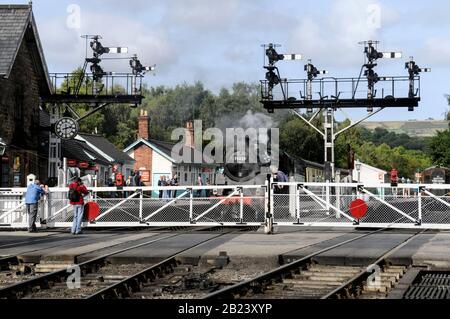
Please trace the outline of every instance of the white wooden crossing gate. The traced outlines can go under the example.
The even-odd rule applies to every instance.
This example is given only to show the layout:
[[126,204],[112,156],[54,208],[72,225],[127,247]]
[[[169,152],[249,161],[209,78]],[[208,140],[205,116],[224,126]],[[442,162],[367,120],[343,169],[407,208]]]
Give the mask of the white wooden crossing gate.
[[[450,185],[420,185],[406,184],[396,187],[386,184],[374,185],[352,184],[314,183],[308,184],[284,183],[282,184],[272,184],[271,201],[271,210],[274,225],[324,226],[329,227],[356,227],[379,228],[450,229]],[[350,207],[356,200],[363,201],[366,208],[365,216],[353,217]]]
[[[267,226],[271,225],[309,227],[356,227],[379,228],[450,229],[450,185],[422,185],[406,184],[395,187],[385,184],[374,185],[319,183],[269,183],[265,185],[249,186],[239,185],[200,187],[156,187],[92,188],[84,201],[95,203],[99,209],[98,214],[84,223],[84,227],[162,227],[226,226],[233,227],[245,225],[252,226]],[[70,227],[73,220],[73,211],[68,199],[68,188],[55,188],[39,202],[38,227],[55,228]],[[0,189],[0,229],[19,229],[29,227],[24,200],[27,189],[17,188],[15,189]],[[357,201],[366,207],[364,216],[356,218],[349,207]]]

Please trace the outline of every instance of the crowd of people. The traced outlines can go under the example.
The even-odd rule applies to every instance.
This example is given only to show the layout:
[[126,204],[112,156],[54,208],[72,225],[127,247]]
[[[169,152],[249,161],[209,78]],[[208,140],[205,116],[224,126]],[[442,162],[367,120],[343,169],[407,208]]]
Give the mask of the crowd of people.
[[[177,174],[174,174],[172,178],[168,176],[161,176],[157,186],[160,187],[176,187],[180,186],[179,184],[179,180]],[[177,191],[175,190],[160,190],[159,193],[159,198],[162,199],[167,199],[176,198],[177,196]]]

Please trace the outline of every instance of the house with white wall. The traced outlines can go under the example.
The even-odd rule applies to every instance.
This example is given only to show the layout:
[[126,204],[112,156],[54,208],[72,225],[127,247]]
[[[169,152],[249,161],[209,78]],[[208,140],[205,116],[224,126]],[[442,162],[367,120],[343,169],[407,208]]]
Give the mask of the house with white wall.
[[[353,177],[354,181],[364,184],[381,184],[385,183],[386,177],[388,173],[381,169],[360,162],[355,164],[355,169],[353,172]],[[360,165],[360,169],[358,172],[358,163]]]
[[[175,173],[178,177],[180,186],[190,186],[195,185],[200,174],[204,183],[208,177],[212,184],[216,183],[215,178],[216,165],[209,165],[205,163],[178,163],[172,156],[172,150],[175,144],[157,140],[150,137],[150,119],[147,112],[142,110],[139,119],[139,123],[138,140],[126,148],[123,152],[135,160],[135,170],[140,171],[143,183],[147,186],[157,186],[161,176],[165,176],[171,179]],[[192,155],[195,156],[197,151],[194,146],[194,130],[193,123],[187,123],[186,130],[186,147],[192,151]],[[196,154],[201,155],[203,159],[203,154]]]

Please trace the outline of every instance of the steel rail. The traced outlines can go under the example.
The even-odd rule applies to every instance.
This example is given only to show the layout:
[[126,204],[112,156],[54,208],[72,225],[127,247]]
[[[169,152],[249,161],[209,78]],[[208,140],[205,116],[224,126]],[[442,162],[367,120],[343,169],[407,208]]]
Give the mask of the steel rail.
[[[245,295],[247,292],[253,289],[264,290],[264,287],[280,280],[287,276],[293,271],[306,266],[312,263],[314,257],[334,249],[355,241],[386,230],[387,229],[381,229],[353,238],[331,246],[320,250],[298,260],[283,266],[257,277],[210,294],[203,299],[207,300],[218,299],[226,299],[229,297],[235,298],[237,296]],[[244,291],[244,294],[240,293]]]
[[[372,274],[365,269],[361,272],[328,294],[322,297],[321,299],[328,299],[339,298],[345,294],[346,297],[350,297],[351,293],[355,293],[357,289],[363,285]],[[429,229],[425,229],[418,232],[386,253],[376,261],[373,265],[380,267],[380,268],[386,264],[386,259],[393,253],[397,251],[405,246],[409,243],[417,236],[425,233],[431,230]]]
[[[341,299],[342,295],[349,299],[352,295],[356,294],[356,290],[367,282],[368,278],[374,273],[368,271],[367,267],[365,269],[334,290],[325,295],[321,299]],[[429,230],[423,230],[418,232],[407,239],[403,242],[391,249],[387,252],[381,257],[372,264],[368,266],[369,267],[373,265],[374,266],[382,267],[387,264],[386,259],[392,254],[405,246],[413,240],[417,236],[424,233]]]
[[[121,281],[89,296],[85,299],[89,300],[108,299],[117,299],[129,297],[135,292],[139,291],[143,287],[140,285],[144,282],[146,283],[155,279],[161,274],[170,270],[171,270],[178,265],[177,257],[188,251],[199,247],[218,238],[235,232],[235,230],[231,230],[221,234],[212,238],[202,241],[202,242],[188,248],[182,250],[160,262],[148,268]],[[242,228],[251,230],[253,227],[246,227]]]
[[[0,289],[0,299],[18,299],[22,298],[36,288],[43,289],[50,289],[53,282],[62,282],[62,280],[66,280],[71,274],[65,269],[63,269],[22,282]],[[105,264],[108,258],[118,254],[142,247],[151,244],[175,237],[195,231],[198,231],[198,229],[191,230],[184,232],[170,235],[155,239],[136,245],[94,258],[80,264],[74,265],[71,269],[75,266],[79,267],[82,273],[88,273],[94,269],[101,268],[101,266]],[[205,229],[218,228],[216,227],[208,227]]]

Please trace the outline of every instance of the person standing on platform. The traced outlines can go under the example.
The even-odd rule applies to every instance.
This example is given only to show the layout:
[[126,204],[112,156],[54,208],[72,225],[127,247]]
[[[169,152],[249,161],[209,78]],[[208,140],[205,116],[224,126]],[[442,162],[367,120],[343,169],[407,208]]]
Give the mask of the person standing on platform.
[[44,187],[40,186],[40,181],[36,179],[35,183],[29,185],[26,192],[26,196],[25,200],[27,215],[28,213],[29,223],[28,232],[32,233],[37,231],[36,225],[36,221],[38,213],[38,204],[41,196],[47,193]]
[[84,196],[88,194],[88,190],[83,184],[82,180],[79,178],[77,178],[75,183],[74,183],[69,186],[69,197],[70,203],[73,207],[74,218],[73,219],[73,225],[71,231],[72,235],[77,235],[81,234],[84,211]]
[[[170,184],[174,187],[178,187],[179,185],[178,175],[176,174],[174,174]],[[176,198],[177,196],[177,191],[175,190],[174,189],[171,193],[171,198]]]
[[[168,187],[172,186],[170,184],[171,181],[169,176],[164,176],[163,179],[163,187]],[[170,197],[171,192],[169,190],[165,189],[163,193],[163,199],[166,201],[168,201]]]
[[136,171],[134,177],[134,185],[132,186],[141,187],[142,185],[140,172],[138,171]]
[[[287,175],[276,167],[271,167],[271,171],[273,175],[274,184],[275,183],[288,183],[289,179]],[[289,194],[289,187],[281,186],[277,185],[274,190],[275,195],[276,194]]]
[[[207,189],[205,190],[206,194],[206,198],[210,198],[211,196],[212,191],[211,189]],[[206,180],[206,185],[204,186],[210,187],[211,185],[210,179],[208,177]]]
[[[196,182],[196,186],[200,186],[199,187],[203,186],[203,183],[202,174],[199,174]],[[198,189],[200,190],[197,190],[197,197],[200,198],[202,197],[202,189]]]
[[[161,176],[159,181],[158,182],[158,187],[164,187],[165,182],[164,181],[164,176]],[[163,192],[163,190],[159,190],[159,199],[162,199],[163,197],[164,190]]]

